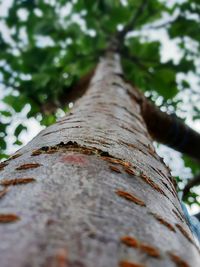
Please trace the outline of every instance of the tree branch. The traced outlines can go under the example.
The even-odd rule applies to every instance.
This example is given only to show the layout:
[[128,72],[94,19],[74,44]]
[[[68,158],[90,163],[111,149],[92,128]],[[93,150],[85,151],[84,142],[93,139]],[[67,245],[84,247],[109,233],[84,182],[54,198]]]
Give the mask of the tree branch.
[[180,120],[175,116],[169,115],[161,111],[152,103],[143,97],[141,101],[141,108],[144,120],[145,120],[149,132],[155,140],[168,146],[182,153],[184,153],[197,160],[200,161],[200,134],[195,131]]
[[117,38],[118,40],[123,39],[128,32],[134,29],[134,28],[139,17],[144,10],[148,2],[148,0],[143,0],[133,16],[130,21],[124,28],[122,31],[117,34]]
[[144,30],[155,30],[163,28],[173,23],[177,18],[175,18],[175,19],[164,22],[158,25],[151,25],[148,27],[141,29]]

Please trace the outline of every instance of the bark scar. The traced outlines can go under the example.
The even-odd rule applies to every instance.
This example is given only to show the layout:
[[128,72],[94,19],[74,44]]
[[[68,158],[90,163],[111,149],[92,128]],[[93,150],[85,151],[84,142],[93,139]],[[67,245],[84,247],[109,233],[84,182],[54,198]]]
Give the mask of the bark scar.
[[176,232],[176,231],[173,225],[166,221],[167,220],[163,218],[159,215],[151,212],[150,214],[154,216],[154,217],[158,222],[166,227],[171,231]]
[[121,242],[125,244],[127,246],[134,248],[136,248],[147,254],[152,257],[158,258],[160,257],[160,253],[158,249],[148,244],[143,243],[139,241],[132,237],[128,236],[125,236],[121,238]]
[[40,163],[25,163],[27,164],[20,165],[20,166],[15,169],[18,170],[23,170],[37,168],[43,165],[39,164]]
[[177,255],[172,252],[170,252],[168,253],[172,261],[175,263],[177,267],[190,267],[189,264],[182,259]]
[[20,217],[15,214],[9,213],[11,214],[0,214],[0,223],[10,223],[15,222],[21,219],[20,218]]
[[181,225],[177,223],[176,226],[179,230],[185,237],[188,241],[194,244],[195,244],[193,240],[188,233]]
[[126,261],[120,261],[119,266],[120,267],[144,267],[146,266],[138,263]]
[[115,166],[111,165],[109,165],[109,168],[113,171],[119,173],[121,173],[120,169]]
[[146,206],[146,204],[140,199],[131,193],[126,192],[121,190],[117,190],[115,193],[119,196],[126,199],[126,200],[131,201],[138,205],[142,206]]
[[0,185],[7,186],[14,185],[23,184],[27,184],[33,182],[34,182],[37,180],[33,178],[15,178],[13,179],[5,179],[0,182]]
[[158,185],[152,180],[143,173],[141,173],[140,176],[143,180],[158,192],[168,198],[168,197],[165,193],[160,187],[159,185]]

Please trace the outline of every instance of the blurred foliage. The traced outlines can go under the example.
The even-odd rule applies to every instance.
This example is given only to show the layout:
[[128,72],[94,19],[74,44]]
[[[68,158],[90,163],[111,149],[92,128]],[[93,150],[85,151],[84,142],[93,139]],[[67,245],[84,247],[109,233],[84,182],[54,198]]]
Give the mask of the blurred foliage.
[[[13,0],[7,1],[0,1],[1,9],[0,24],[0,89],[3,93],[0,109],[0,152],[1,158],[5,158],[7,145],[5,138],[7,134],[7,130],[12,121],[13,114],[22,112],[28,103],[30,108],[26,118],[39,118],[41,125],[51,125],[57,118],[56,112],[59,107],[66,111],[68,107],[62,102],[63,96],[66,100],[67,93],[79,79],[89,72],[97,63],[100,56],[104,53],[111,38],[121,32],[129,25],[127,33],[119,40],[119,48],[126,78],[144,91],[148,91],[149,97],[155,101],[160,100],[160,106],[166,107],[166,111],[181,114],[182,118],[186,118],[188,111],[181,93],[185,91],[190,105],[190,114],[193,120],[200,120],[200,110],[198,106],[198,94],[192,87],[187,77],[192,74],[198,79],[197,84],[199,85],[200,19],[200,0],[175,1],[160,0],[98,0],[94,1],[88,0]],[[179,61],[172,59],[164,60],[162,55],[163,41],[158,37],[164,33],[169,40],[176,43],[180,57]],[[26,125],[20,122],[16,127],[14,132],[15,138],[14,144],[21,144],[20,137],[21,132],[26,130]],[[158,39],[151,37],[156,34]],[[142,7],[142,12],[137,13]],[[192,167],[191,161],[188,166]]]

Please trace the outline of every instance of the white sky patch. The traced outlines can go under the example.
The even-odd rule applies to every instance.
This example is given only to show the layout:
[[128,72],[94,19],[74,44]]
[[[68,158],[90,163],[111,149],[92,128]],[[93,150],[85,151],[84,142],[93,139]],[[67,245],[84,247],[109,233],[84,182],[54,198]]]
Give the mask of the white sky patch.
[[0,1],[0,17],[6,17],[8,14],[8,9],[12,6],[13,0],[4,0]]
[[72,4],[71,3],[67,3],[67,4],[63,6],[60,8],[59,9],[59,13],[61,17],[67,17],[71,14],[72,10]]
[[127,0],[120,0],[120,1],[123,6],[127,6],[128,4]]
[[0,33],[2,34],[3,38],[5,41],[6,42],[11,45],[15,44],[14,43],[13,39],[12,38],[10,33],[11,33],[9,28],[6,26],[5,22],[1,21],[0,22]]
[[55,44],[55,42],[48,36],[37,35],[36,37],[35,35],[35,39],[37,43],[37,47],[43,48],[46,47],[53,47]]
[[186,0],[161,0],[159,1],[166,4],[166,6],[171,7],[176,3],[182,4],[183,3],[188,1]]
[[36,8],[34,10],[34,14],[38,17],[42,17],[43,15],[43,13],[40,9]]
[[18,10],[17,13],[18,16],[21,21],[26,21],[28,17],[29,13],[25,8],[22,8]]

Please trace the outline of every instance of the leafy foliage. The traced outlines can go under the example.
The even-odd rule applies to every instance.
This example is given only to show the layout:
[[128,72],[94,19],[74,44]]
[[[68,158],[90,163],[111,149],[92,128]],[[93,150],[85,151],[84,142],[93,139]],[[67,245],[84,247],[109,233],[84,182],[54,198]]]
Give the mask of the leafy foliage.
[[[11,1],[6,13],[0,16],[0,23],[4,30],[0,31],[0,89],[3,93],[2,100],[3,105],[0,109],[0,148],[1,158],[4,158],[7,145],[5,140],[8,128],[12,120],[13,114],[23,112],[25,106],[29,104],[30,108],[26,118],[39,118],[41,125],[51,125],[57,117],[57,109],[61,108],[67,112],[68,107],[62,100],[67,98],[67,94],[80,78],[89,72],[96,64],[99,58],[105,51],[111,38],[121,37],[118,41],[119,45],[118,49],[121,55],[125,74],[129,80],[139,88],[149,93],[153,100],[162,99],[161,103],[168,111],[172,110],[186,119],[189,113],[185,109],[185,100],[182,93],[187,91],[188,99],[193,99],[187,104],[190,108],[190,117],[195,120],[200,120],[200,112],[197,102],[198,96],[187,77],[192,74],[197,80],[198,85],[200,41],[200,28],[199,24],[200,4],[198,0],[175,1],[171,4],[166,0],[140,0],[136,1],[128,0],[75,0],[71,1],[57,0],[17,0]],[[180,56],[178,60],[174,60],[173,56],[163,60],[163,49],[167,39],[169,43],[176,43],[177,52]],[[20,121],[14,130],[15,139],[14,144],[20,144],[20,135],[27,127]],[[6,1],[0,1],[3,10]],[[192,92],[196,98],[190,97]]]

